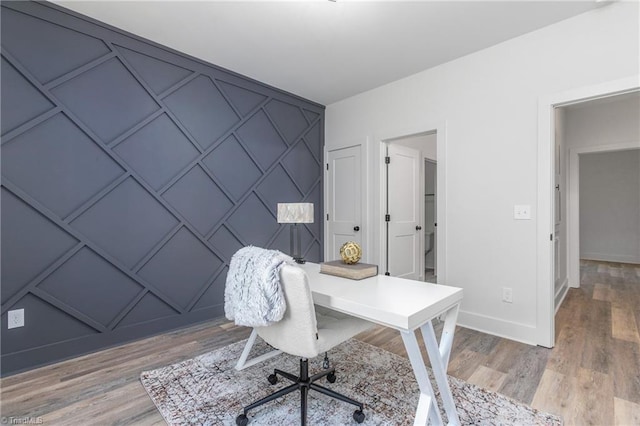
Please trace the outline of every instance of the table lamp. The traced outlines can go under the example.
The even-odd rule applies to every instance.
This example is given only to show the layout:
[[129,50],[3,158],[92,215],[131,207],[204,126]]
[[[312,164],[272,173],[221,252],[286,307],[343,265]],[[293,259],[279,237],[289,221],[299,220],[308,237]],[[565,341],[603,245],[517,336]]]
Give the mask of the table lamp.
[[301,233],[298,224],[301,223],[314,223],[314,208],[313,203],[277,203],[277,219],[278,223],[288,223],[293,225],[290,228],[290,246],[291,254],[295,262],[301,264],[305,263],[301,251]]

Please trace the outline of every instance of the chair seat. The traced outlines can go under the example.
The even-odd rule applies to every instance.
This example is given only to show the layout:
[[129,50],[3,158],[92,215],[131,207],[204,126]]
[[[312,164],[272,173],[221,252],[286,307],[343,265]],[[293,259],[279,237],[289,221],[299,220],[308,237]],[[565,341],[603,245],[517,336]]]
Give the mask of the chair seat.
[[372,327],[373,323],[351,316],[316,306],[316,314],[318,330],[318,335],[317,348],[318,354],[329,351],[332,348],[354,336]]

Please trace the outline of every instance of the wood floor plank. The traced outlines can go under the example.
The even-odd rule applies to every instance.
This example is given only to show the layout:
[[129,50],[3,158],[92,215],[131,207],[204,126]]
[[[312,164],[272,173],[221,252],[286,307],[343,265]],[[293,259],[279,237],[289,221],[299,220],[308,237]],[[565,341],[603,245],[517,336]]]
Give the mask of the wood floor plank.
[[596,300],[611,302],[611,286],[599,283],[595,283],[593,294],[593,299]]
[[467,380],[477,369],[481,365],[486,362],[487,355],[481,354],[464,348],[461,352],[453,353],[449,363],[448,370],[449,374],[462,380]]
[[640,425],[640,405],[623,399],[618,398],[614,398],[614,406],[615,424],[620,425],[631,426]]
[[612,335],[614,338],[631,342],[640,343],[640,335],[637,328],[634,313],[631,307],[625,304],[623,305],[612,306]]
[[553,413],[562,417],[566,420],[574,410],[576,394],[575,389],[577,385],[577,378],[548,369],[546,369],[543,374],[531,404],[532,407],[547,412]]
[[614,396],[623,399],[640,404],[640,345],[630,342],[614,339],[611,350],[615,355],[616,362],[613,364],[612,374],[614,385]]
[[571,376],[575,376],[579,365],[575,360],[580,359],[585,343],[585,337],[587,333],[586,329],[580,326],[564,327],[556,338],[556,345],[550,353],[546,368],[556,372]]
[[573,411],[564,419],[568,425],[604,425],[611,424],[611,420],[614,416],[613,398],[611,396],[613,389],[613,383],[610,376],[597,371],[581,368],[578,373],[577,378],[577,385],[572,390],[575,394]]
[[507,377],[507,374],[480,365],[468,379],[467,381],[480,387],[486,389],[494,391],[498,391],[500,389]]

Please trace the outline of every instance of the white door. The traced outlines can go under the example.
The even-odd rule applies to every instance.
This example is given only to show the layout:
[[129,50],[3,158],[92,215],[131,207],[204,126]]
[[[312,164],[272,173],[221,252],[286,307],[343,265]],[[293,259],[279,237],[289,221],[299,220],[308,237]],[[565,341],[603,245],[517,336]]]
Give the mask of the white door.
[[419,151],[406,147],[389,143],[387,172],[388,182],[387,197],[388,209],[388,271],[391,276],[413,279],[421,279],[421,265],[420,238],[422,234],[420,215],[420,204],[424,201],[420,193],[420,167],[421,161]]
[[352,147],[328,151],[328,168],[327,172],[328,198],[327,207],[328,251],[325,256],[325,261],[336,260],[340,258],[339,249],[346,241],[354,241],[362,246],[361,213],[361,149],[359,145]]

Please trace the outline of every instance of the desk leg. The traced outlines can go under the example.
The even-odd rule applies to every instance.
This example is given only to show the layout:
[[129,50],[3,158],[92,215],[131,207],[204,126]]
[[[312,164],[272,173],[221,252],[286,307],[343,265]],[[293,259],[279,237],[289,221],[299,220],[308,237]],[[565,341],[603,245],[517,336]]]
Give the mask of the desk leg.
[[252,360],[247,360],[249,354],[254,344],[257,337],[257,332],[254,328],[251,334],[246,343],[242,353],[235,366],[235,369],[239,371],[243,369],[251,366],[263,361],[271,358],[280,354],[282,352],[279,350],[274,350],[264,354],[251,359]]
[[446,373],[452,346],[459,306],[457,304],[446,313],[445,322],[439,347],[435,334],[433,326],[431,321],[421,327],[421,330],[434,375],[439,389],[445,411],[447,414],[449,425],[460,425],[460,421],[457,412]]
[[442,425],[442,419],[428,375],[428,373],[416,338],[415,331],[401,331],[401,335],[411,363],[420,391],[420,397],[413,426],[422,425],[427,425],[430,417],[432,425],[438,426]]

